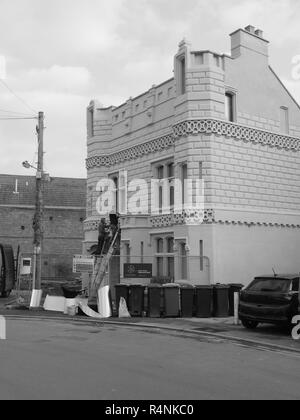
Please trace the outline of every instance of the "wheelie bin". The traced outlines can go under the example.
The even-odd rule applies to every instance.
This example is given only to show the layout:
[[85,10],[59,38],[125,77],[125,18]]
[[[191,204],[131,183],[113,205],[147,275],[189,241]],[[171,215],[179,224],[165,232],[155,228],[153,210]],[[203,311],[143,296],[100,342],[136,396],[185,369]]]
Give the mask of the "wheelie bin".
[[159,284],[150,284],[148,287],[148,316],[151,318],[160,318],[162,310],[161,306],[162,298],[161,300],[162,290],[162,286]]
[[129,311],[131,316],[134,317],[142,317],[144,308],[144,298],[145,286],[141,285],[130,285],[129,288]]
[[180,284],[180,294],[181,312],[181,316],[185,318],[192,318],[194,313],[194,303],[195,289],[192,285],[184,284]]
[[214,286],[214,317],[218,318],[222,318],[229,317],[229,285],[224,285],[218,284]]
[[180,315],[180,310],[179,289],[179,285],[174,283],[170,283],[172,284],[167,284],[163,286],[164,296],[164,316],[167,317],[179,317]]
[[212,317],[213,313],[213,286],[208,286],[210,285],[204,286],[206,285],[202,286],[196,286],[196,317],[201,318],[208,318]]

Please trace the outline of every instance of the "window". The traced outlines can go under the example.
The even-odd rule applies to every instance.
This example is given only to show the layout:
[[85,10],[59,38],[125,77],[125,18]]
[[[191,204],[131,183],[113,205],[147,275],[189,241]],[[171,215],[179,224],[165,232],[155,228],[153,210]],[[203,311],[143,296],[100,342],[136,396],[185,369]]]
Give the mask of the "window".
[[289,111],[287,107],[281,107],[280,110],[280,125],[281,133],[285,134],[289,134]]
[[127,171],[123,170],[122,169],[119,173],[119,183],[118,200],[118,204],[117,211],[121,214],[127,214]]
[[272,278],[268,279],[266,278],[264,279],[257,279],[249,286],[248,290],[252,292],[268,292],[272,293],[273,292],[286,293],[290,290],[291,282],[291,281],[284,279]]
[[165,237],[163,238],[156,238],[156,257],[155,255],[156,262],[156,271],[157,271],[156,275],[159,277],[163,277],[167,276],[173,281],[175,277],[175,270],[174,247],[174,237]]
[[[165,276],[164,275],[164,260],[163,255],[157,255],[156,259],[157,275],[159,277]],[[156,241],[156,253],[159,254],[163,254],[164,248],[164,242],[162,238],[158,238]]]
[[235,95],[231,93],[226,93],[225,98],[225,119],[231,122],[235,122]]
[[110,176],[110,179],[112,179],[114,183],[114,206],[113,210],[121,214],[127,214],[127,173],[125,170],[121,170],[118,174],[114,174]]
[[200,162],[199,165],[199,179],[201,179],[202,181],[203,177],[203,162]]
[[155,165],[153,173],[156,180],[158,180],[155,185],[156,211],[162,214],[163,212],[168,213],[174,208],[175,200],[175,181],[174,183],[175,166],[172,161],[169,160]]
[[93,137],[94,135],[94,110],[93,108],[89,108],[87,114],[87,119],[88,131],[88,135],[89,137]]
[[185,57],[180,57],[178,60],[178,85],[177,87],[178,91],[178,95],[182,95],[186,93],[186,61]]
[[140,250],[141,254],[141,264],[145,263],[144,262],[144,242],[141,242]]
[[188,201],[187,198],[187,184],[186,182],[188,178],[188,168],[187,164],[183,164],[181,168],[181,173],[182,191],[182,203],[185,208],[185,203],[186,205]]
[[167,250],[168,254],[167,259],[167,276],[170,277],[173,281],[175,278],[175,269],[174,250],[174,239],[172,238],[167,238]]
[[172,210],[174,208],[175,200],[175,196],[174,177],[174,163],[170,163],[169,165],[168,163],[168,171],[169,189],[169,204]]
[[164,239],[161,238],[157,239],[157,247],[156,252],[159,253],[163,253],[164,249],[163,244],[163,240]]
[[130,245],[131,244],[127,243],[125,245],[125,251],[126,263],[129,264],[131,263],[131,250]]
[[180,251],[181,269],[181,279],[183,280],[187,280],[187,258],[186,245],[185,243],[181,243],[180,246]]
[[117,212],[119,208],[119,181],[118,177],[114,177],[113,180],[115,186],[114,195],[114,210]]
[[200,271],[203,272],[204,270],[204,247],[203,240],[200,240]]
[[[158,189],[158,204],[160,213],[162,212],[163,204],[163,186],[160,182]],[[164,178],[164,166],[159,166],[157,169],[157,177],[159,180],[163,180]]]

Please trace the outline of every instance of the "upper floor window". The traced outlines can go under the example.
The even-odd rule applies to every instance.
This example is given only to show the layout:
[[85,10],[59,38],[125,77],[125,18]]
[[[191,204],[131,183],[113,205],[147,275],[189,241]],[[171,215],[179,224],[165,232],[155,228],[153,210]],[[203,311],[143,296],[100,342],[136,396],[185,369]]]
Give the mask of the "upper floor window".
[[281,133],[285,134],[289,134],[289,111],[287,107],[281,107],[280,110],[280,125]]
[[114,185],[114,198],[113,196],[114,204],[114,211],[119,213],[122,214],[126,214],[127,212],[127,175],[126,171],[121,170],[119,173],[111,175],[110,178],[113,181]]
[[155,211],[162,213],[164,212],[169,213],[174,206],[175,198],[174,177],[175,167],[173,162],[169,160],[155,164],[153,166],[154,171],[153,172],[154,177],[157,181],[155,185],[155,195],[156,207]]
[[227,92],[225,96],[225,117],[227,121],[234,122],[236,121],[236,115],[235,95],[231,93]]
[[185,94],[186,92],[186,60],[184,56],[178,59],[178,94],[181,95]]
[[88,133],[88,137],[93,137],[94,135],[94,110],[93,108],[89,108],[87,114],[87,121]]

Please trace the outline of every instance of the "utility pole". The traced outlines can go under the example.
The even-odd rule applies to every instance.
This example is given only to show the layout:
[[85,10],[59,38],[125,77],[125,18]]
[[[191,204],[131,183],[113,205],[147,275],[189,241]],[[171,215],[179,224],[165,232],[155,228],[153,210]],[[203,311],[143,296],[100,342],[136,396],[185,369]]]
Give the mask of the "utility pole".
[[[43,165],[44,155],[43,141],[44,139],[44,113],[39,111],[37,131],[38,141],[38,159],[36,177],[36,195],[35,212],[33,224],[34,234],[34,251],[33,274],[33,291],[41,291],[42,287],[41,286],[42,257],[43,231],[43,217],[44,201],[43,197],[44,183],[44,163]],[[35,305],[39,307],[39,304]]]

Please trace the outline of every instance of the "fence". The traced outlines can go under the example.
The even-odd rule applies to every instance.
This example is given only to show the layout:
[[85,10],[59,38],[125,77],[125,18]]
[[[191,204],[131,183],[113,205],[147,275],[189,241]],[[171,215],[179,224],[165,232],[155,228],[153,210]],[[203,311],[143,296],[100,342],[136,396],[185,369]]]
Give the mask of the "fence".
[[187,256],[179,256],[171,254],[157,254],[152,257],[146,256],[119,255],[111,257],[108,269],[109,278],[111,286],[121,282],[135,284],[147,284],[151,283],[164,284],[183,280],[191,282],[193,284],[210,284],[210,263],[209,259],[205,257]]

